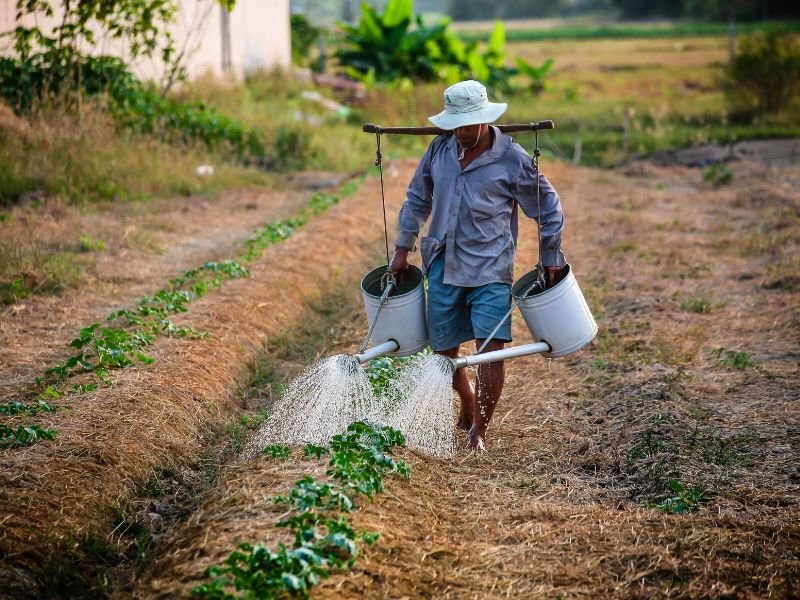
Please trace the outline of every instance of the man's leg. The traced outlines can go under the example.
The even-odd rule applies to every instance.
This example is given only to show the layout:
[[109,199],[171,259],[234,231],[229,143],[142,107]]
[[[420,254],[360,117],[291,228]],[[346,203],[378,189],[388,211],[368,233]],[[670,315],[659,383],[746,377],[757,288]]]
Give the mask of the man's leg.
[[[475,411],[475,395],[469,382],[467,377],[466,370],[462,368],[456,370],[453,376],[453,387],[459,396],[461,403],[460,413],[457,427],[468,432],[473,423]],[[455,358],[459,355],[460,345],[448,350],[440,351],[436,351],[435,353],[451,358]]]
[[[504,383],[504,361],[495,362],[478,365],[478,374],[476,388],[476,409],[473,415],[472,426],[469,431],[468,448],[475,450],[482,450],[488,426],[502,392]],[[505,342],[492,340],[483,351],[488,352],[502,349]],[[479,339],[475,342],[478,349],[483,344],[484,340]]]

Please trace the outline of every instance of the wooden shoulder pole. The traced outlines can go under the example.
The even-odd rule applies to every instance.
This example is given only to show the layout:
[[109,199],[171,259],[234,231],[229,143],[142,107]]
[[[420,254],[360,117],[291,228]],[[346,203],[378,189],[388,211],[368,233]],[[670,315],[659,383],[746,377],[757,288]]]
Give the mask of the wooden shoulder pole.
[[[382,127],[378,125],[368,123],[363,125],[362,131],[366,133],[420,135],[439,135],[448,133],[450,131],[431,126],[425,127]],[[544,121],[528,123],[495,125],[501,132],[506,133],[541,130],[548,129],[554,129],[554,122],[551,120],[544,120]]]

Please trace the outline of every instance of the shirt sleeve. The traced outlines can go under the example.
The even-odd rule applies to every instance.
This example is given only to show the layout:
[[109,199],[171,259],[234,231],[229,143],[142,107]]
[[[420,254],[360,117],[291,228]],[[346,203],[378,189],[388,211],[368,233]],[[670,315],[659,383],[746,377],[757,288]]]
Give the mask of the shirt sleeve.
[[414,250],[420,230],[430,215],[432,210],[433,182],[431,171],[431,165],[436,139],[429,147],[418,165],[407,190],[406,198],[400,210],[398,218],[398,233],[395,246]]
[[[539,226],[541,235],[541,261],[544,266],[562,266],[566,264],[565,256],[561,248],[561,242],[564,225],[564,217],[560,199],[556,191],[544,175],[538,172],[528,160],[522,162],[520,174],[516,182],[514,195],[517,202],[527,216],[536,220]],[[537,177],[539,186],[540,202],[537,202]]]

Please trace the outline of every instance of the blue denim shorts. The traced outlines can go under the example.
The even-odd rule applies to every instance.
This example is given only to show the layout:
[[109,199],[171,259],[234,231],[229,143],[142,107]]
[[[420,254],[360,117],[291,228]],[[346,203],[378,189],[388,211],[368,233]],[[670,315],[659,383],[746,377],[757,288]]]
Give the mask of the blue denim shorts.
[[[432,349],[438,351],[448,350],[470,340],[487,338],[511,307],[511,285],[503,283],[492,283],[476,287],[462,287],[443,283],[444,267],[444,255],[440,254],[428,269],[427,315],[428,319],[429,342]],[[511,341],[511,318],[508,317],[492,339],[507,342]]]

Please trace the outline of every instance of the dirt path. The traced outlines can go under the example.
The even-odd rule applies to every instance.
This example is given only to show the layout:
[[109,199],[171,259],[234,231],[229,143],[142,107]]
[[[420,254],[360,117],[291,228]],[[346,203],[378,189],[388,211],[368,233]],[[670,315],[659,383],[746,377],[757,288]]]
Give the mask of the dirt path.
[[[607,172],[548,164],[545,170],[562,194],[568,219],[565,250],[600,326],[599,338],[579,354],[549,362],[537,356],[509,361],[507,386],[489,435],[489,453],[440,461],[402,451],[413,470],[411,481],[389,480],[386,492],[356,514],[355,526],[382,532],[381,539],[360,558],[353,570],[322,583],[315,598],[690,597],[791,597],[800,579],[800,455],[798,269],[800,230],[800,172],[735,165],[733,182],[718,189],[702,182],[700,171],[637,165],[625,171]],[[196,463],[203,450],[203,434],[242,410],[235,388],[242,383],[262,346],[307,319],[307,305],[336,290],[349,289],[383,250],[375,180],[370,178],[357,196],[333,208],[285,242],[269,249],[249,279],[236,280],[193,305],[188,320],[213,334],[210,340],[164,340],[155,347],[156,364],[120,373],[111,391],[100,390],[43,423],[61,431],[56,443],[31,446],[0,456],[1,577],[12,573],[32,594],[60,575],[51,570],[76,568],[99,543],[123,544],[119,528],[133,527],[124,514],[125,502],[163,466],[174,472]],[[222,561],[241,541],[275,541],[275,510],[263,498],[289,486],[308,465],[263,460],[226,467],[218,485],[188,518],[157,546],[158,557],[134,584],[136,597],[180,598],[203,580],[203,570]],[[354,350],[363,334],[356,297],[337,349]],[[403,163],[389,180],[390,211],[396,210],[412,166]],[[525,271],[535,260],[535,228],[525,223],[518,267]],[[668,514],[665,499],[676,497],[687,505],[688,514]],[[517,342],[529,340],[521,320],[514,321]],[[328,248],[324,263],[315,248]]]
[[[716,189],[701,182],[700,172],[638,165],[621,173],[551,166],[547,171],[564,198],[568,221],[565,249],[601,327],[598,339],[580,354],[550,362],[536,356],[509,361],[506,389],[490,432],[488,454],[461,453],[450,462],[404,453],[413,470],[411,481],[390,481],[385,494],[357,514],[356,526],[381,532],[381,540],[360,559],[352,571],[321,584],[314,598],[690,597],[794,597],[800,577],[800,472],[797,467],[800,456],[798,265],[800,172],[738,168],[733,185]],[[166,598],[185,594],[202,580],[202,570],[226,557],[240,541],[277,540],[274,510],[262,498],[287,488],[297,476],[296,464],[263,459],[228,469],[219,488],[184,525],[167,538],[160,557],[144,576],[136,596]],[[688,514],[669,514],[671,496],[687,504]],[[341,340],[342,349],[352,349],[360,341],[355,330]],[[515,321],[517,341],[528,340],[523,322]],[[532,262],[535,250],[528,241],[519,251]],[[520,237],[535,239],[529,224]]]

